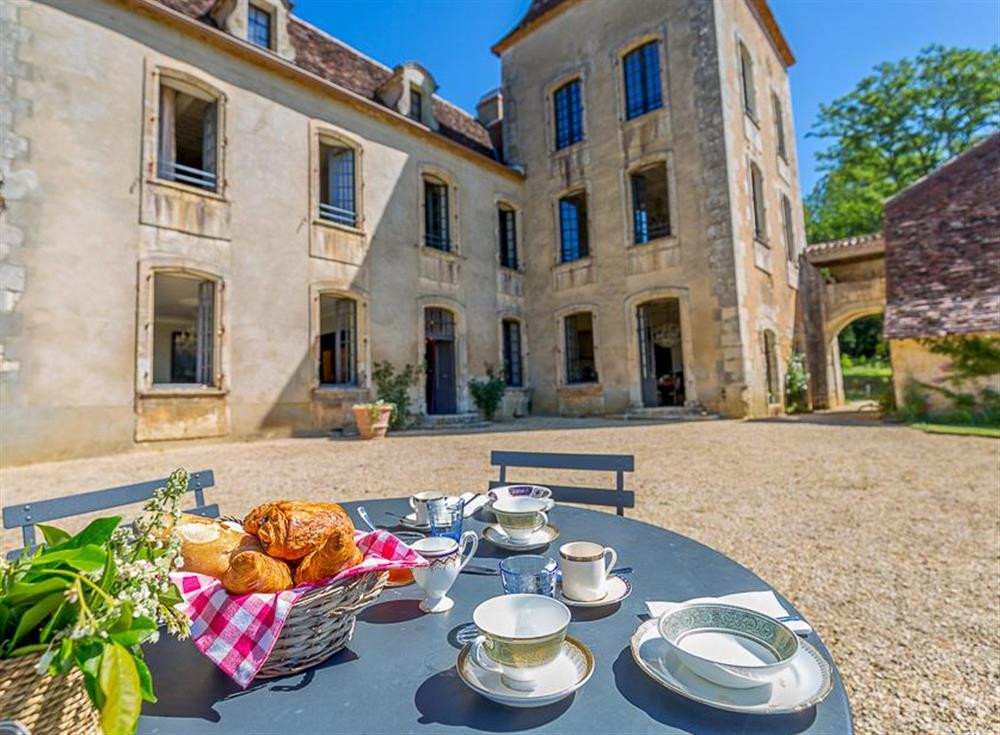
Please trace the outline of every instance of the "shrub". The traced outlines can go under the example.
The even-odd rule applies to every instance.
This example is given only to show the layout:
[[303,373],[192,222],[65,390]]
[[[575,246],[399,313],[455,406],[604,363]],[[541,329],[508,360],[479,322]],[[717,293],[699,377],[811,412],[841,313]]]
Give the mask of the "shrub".
[[387,361],[375,363],[372,375],[376,386],[377,400],[393,405],[393,411],[390,421],[390,427],[396,429],[403,428],[408,424],[410,413],[410,399],[409,390],[411,386],[415,384],[420,373],[418,368],[408,364],[398,373],[393,365]]
[[804,354],[796,352],[790,356],[786,372],[786,405],[788,413],[801,413],[810,411],[808,395],[809,374],[806,365],[806,358]]
[[911,423],[923,421],[927,415],[927,397],[924,389],[921,384],[911,378],[906,382],[903,392],[903,405],[899,407],[899,415],[902,420],[908,423]]
[[482,380],[470,379],[469,384],[470,392],[477,407],[488,421],[492,421],[505,393],[506,385],[502,374],[498,374],[492,366],[487,363],[486,368],[486,378]]

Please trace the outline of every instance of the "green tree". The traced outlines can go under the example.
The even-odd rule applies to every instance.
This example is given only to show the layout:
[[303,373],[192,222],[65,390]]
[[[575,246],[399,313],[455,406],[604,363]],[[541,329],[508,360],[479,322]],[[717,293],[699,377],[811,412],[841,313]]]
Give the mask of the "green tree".
[[873,74],[862,79],[852,92],[821,107],[810,136],[832,140],[831,145],[817,156],[822,177],[806,199],[807,232],[810,243],[874,232],[882,227],[883,201],[960,153],[1000,125],[1000,46],[985,50],[950,48],[935,45],[922,50],[915,58],[876,66]]

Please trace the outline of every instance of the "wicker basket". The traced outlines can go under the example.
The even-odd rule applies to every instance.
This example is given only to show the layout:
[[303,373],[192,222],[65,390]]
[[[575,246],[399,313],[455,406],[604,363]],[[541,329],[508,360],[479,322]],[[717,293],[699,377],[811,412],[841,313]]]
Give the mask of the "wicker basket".
[[77,735],[101,735],[99,717],[86,692],[83,675],[78,669],[74,668],[64,675],[57,677],[37,673],[35,667],[41,658],[39,654],[0,660],[0,721],[16,721],[33,735],[62,735],[66,733]]
[[272,678],[300,672],[319,664],[346,646],[353,633],[357,613],[379,596],[388,579],[388,571],[369,572],[333,585],[317,588],[305,594],[295,603],[269,656],[255,678]]

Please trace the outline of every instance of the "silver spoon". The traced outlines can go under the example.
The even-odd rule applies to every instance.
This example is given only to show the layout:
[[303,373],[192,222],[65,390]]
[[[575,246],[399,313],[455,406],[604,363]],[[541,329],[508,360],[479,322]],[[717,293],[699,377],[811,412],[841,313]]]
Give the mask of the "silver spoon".
[[364,506],[358,506],[356,510],[359,516],[365,524],[369,527],[371,531],[377,531],[378,529],[371,520]]

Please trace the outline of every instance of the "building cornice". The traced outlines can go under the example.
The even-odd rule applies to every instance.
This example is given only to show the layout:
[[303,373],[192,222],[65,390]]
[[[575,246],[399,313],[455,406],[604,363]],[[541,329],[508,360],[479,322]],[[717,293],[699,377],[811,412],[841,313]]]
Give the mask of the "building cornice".
[[365,114],[372,116],[401,130],[491,171],[516,181],[522,181],[525,177],[516,170],[432,131],[397,112],[336,84],[250,43],[152,0],[107,0],[170,26],[288,79],[318,88],[333,98]]
[[491,47],[492,53],[498,56],[504,51],[532,32],[583,0],[563,0],[561,2],[526,23],[521,23]]

